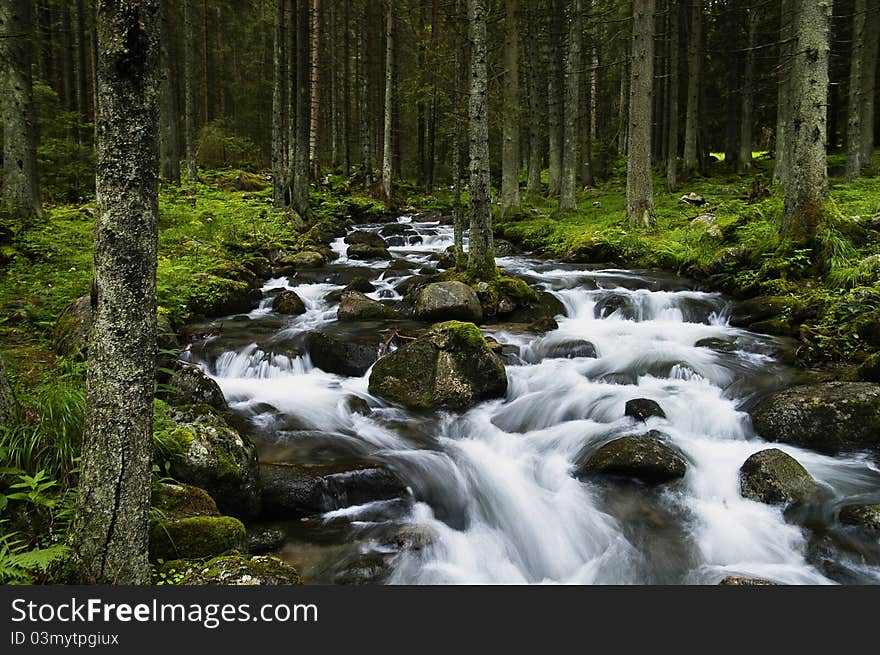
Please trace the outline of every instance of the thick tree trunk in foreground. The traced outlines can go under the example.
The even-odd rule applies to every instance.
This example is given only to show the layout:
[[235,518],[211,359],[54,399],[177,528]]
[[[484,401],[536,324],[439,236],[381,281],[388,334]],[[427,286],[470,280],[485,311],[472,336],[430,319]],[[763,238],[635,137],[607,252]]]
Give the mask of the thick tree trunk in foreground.
[[694,172],[698,167],[698,149],[699,115],[702,62],[701,42],[702,38],[702,0],[691,0],[690,32],[688,46],[688,76],[685,138],[683,156],[683,172],[688,175]]
[[866,40],[867,0],[856,0],[853,21],[853,27],[850,70],[849,95],[847,113],[847,152],[845,178],[847,182],[851,182],[860,176],[863,163],[861,159],[862,149],[861,121],[863,109],[862,86],[862,73]]
[[3,208],[23,226],[42,216],[42,207],[39,194],[36,152],[36,114],[34,105],[32,77],[33,51],[32,4],[30,0],[4,0],[0,5],[0,64],[2,68],[2,100],[4,176],[3,183]]
[[630,223],[645,226],[653,222],[653,194],[651,164],[654,38],[655,0],[635,0],[634,5],[630,97],[627,187],[627,217]]
[[822,220],[828,189],[826,146],[827,95],[829,80],[829,37],[832,8],[831,0],[819,3],[814,0],[800,0],[795,22],[795,42],[791,76],[792,93],[791,150],[790,169],[786,182],[782,232],[783,236],[790,236],[799,241],[813,239]]
[[581,19],[582,11],[581,0],[575,0],[572,7],[572,14],[569,22],[568,49],[565,65],[565,81],[566,93],[564,113],[564,129],[563,160],[559,208],[562,212],[576,209],[577,203],[576,197],[578,176],[580,109],[580,71],[582,66],[581,55],[582,23]]
[[285,0],[275,0],[274,16],[273,61],[272,133],[271,151],[272,155],[273,204],[277,209],[285,206],[285,179],[283,170],[284,162],[284,114],[285,86],[284,82],[285,74],[284,66],[285,58],[284,45],[285,41],[284,20],[284,8]]
[[85,427],[73,549],[83,583],[145,584],[149,583],[148,555],[148,516],[151,486],[153,405],[156,353],[156,281],[158,222],[158,161],[157,124],[159,89],[159,0],[99,0],[98,37],[100,42],[97,190],[97,208],[92,299],[94,323],[90,340]]
[[488,90],[487,65],[486,0],[469,0],[470,21],[471,82],[469,108],[470,155],[470,220],[468,273],[475,278],[491,278],[495,276],[490,189],[487,98]]
[[393,108],[394,68],[394,19],[395,5],[394,0],[387,0],[386,31],[385,84],[384,107],[384,128],[383,151],[382,186],[385,203],[391,203],[392,197],[393,156],[392,148],[393,142]]
[[196,45],[194,33],[195,11],[193,5],[193,0],[185,0],[184,7],[185,39],[184,75],[185,93],[185,136],[187,155],[187,164],[188,182],[190,189],[194,190],[194,185],[198,180],[198,170],[196,156],[196,128],[195,87]]
[[504,50],[504,112],[503,123],[501,213],[509,211],[518,212],[521,205],[519,183],[520,145],[520,115],[519,78],[519,36],[517,12],[517,0],[505,0],[505,28],[506,42]]

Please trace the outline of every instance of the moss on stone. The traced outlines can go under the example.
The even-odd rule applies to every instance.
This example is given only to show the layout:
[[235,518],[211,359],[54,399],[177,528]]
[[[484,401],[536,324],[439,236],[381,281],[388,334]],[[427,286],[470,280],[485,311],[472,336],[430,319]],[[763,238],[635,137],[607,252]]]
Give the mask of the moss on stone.
[[178,584],[189,585],[284,586],[303,584],[303,580],[295,568],[275,557],[269,556],[248,556],[237,553],[229,553],[214,558],[204,563],[188,562],[190,563],[176,562],[177,570],[184,570]]
[[246,536],[245,527],[239,520],[228,516],[192,516],[170,521],[158,519],[151,522],[150,531],[150,557],[154,560],[163,560],[183,558],[192,559],[211,557],[232,549],[243,547]]
[[181,518],[188,516],[218,516],[219,512],[213,499],[205,490],[191,485],[160,483],[153,487],[151,498],[151,506],[167,515],[171,515]]

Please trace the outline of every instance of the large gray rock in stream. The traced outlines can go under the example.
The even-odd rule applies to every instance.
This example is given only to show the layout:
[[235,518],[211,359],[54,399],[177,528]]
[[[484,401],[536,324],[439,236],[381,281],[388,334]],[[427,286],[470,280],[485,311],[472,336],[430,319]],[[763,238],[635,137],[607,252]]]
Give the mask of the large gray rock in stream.
[[475,291],[468,285],[458,281],[447,281],[428,284],[419,291],[413,311],[413,317],[419,320],[430,322],[448,320],[457,320],[478,323],[483,320],[483,310],[479,299]]
[[338,321],[378,320],[399,318],[398,314],[391,308],[356,291],[349,291],[342,294],[337,315]]
[[311,332],[307,337],[307,347],[313,364],[326,372],[355,377],[363,376],[378,358],[378,347],[364,344],[347,342],[322,332]]
[[173,374],[168,385],[170,389],[167,400],[173,405],[207,405],[219,411],[224,412],[229,410],[228,404],[222,391],[217,383],[200,368],[196,366],[185,366]]
[[8,380],[4,360],[0,356],[0,428],[5,427],[11,427],[17,423],[19,414],[19,406]]
[[740,469],[740,484],[743,497],[770,504],[807,503],[814,499],[820,491],[820,487],[806,469],[792,457],[780,450],[775,448],[760,451],[749,457]]
[[503,363],[492,351],[477,327],[471,323],[450,321],[434,326],[421,336],[381,359],[374,365],[369,382],[369,392],[411,408],[426,408],[443,407],[457,409],[467,408],[484,399],[503,397],[507,390],[508,381]]
[[351,245],[366,245],[374,248],[387,249],[387,242],[377,233],[363,230],[358,230],[352,232],[345,236],[344,243]]
[[829,382],[820,384],[796,386],[773,394],[760,401],[750,412],[755,430],[766,439],[795,445],[830,454],[848,450],[875,449],[880,447],[880,385],[866,382]]
[[635,479],[649,485],[657,485],[684,477],[687,467],[687,463],[683,455],[676,449],[664,443],[663,435],[655,430],[643,435],[632,435],[619,438],[604,445],[579,464],[578,469],[580,475],[598,474]]

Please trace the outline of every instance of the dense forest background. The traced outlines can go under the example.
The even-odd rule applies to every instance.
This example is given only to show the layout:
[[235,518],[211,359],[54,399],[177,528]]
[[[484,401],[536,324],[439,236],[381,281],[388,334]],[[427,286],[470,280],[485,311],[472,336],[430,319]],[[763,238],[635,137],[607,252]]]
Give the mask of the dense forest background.
[[[787,363],[818,369],[829,379],[880,382],[880,193],[876,152],[880,8],[871,0],[426,0],[131,0],[1,0],[0,55],[3,65],[3,203],[0,224],[0,461],[0,580],[47,581],[90,505],[79,458],[91,433],[91,470],[117,471],[121,463],[98,455],[126,451],[132,435],[103,430],[95,409],[106,394],[103,421],[129,402],[116,362],[138,363],[138,412],[124,415],[135,424],[141,477],[131,515],[132,540],[113,551],[121,570],[137,552],[134,582],[147,581],[146,512],[149,484],[171,470],[176,456],[168,377],[193,323],[250,309],[259,281],[280,270],[322,267],[337,255],[329,245],[356,225],[422,213],[455,225],[456,245],[434,263],[467,284],[503,284],[493,255],[522,251],[576,262],[671,270],[752,304],[742,327],[795,340]],[[113,324],[128,298],[99,293],[117,284],[142,300],[128,324]],[[111,484],[94,475],[104,507],[115,507]],[[100,371],[115,373],[115,397],[101,385]],[[102,297],[103,332],[90,325]],[[109,524],[95,512],[93,535]],[[121,233],[132,251],[110,246]],[[464,229],[470,229],[467,262],[462,247]],[[103,568],[85,579],[107,581]]]

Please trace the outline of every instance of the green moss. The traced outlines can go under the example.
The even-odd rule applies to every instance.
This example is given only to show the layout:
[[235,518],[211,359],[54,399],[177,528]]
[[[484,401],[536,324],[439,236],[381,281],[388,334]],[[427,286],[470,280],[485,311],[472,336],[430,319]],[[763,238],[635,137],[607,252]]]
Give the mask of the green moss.
[[480,330],[472,323],[456,321],[449,321],[433,326],[427,333],[438,348],[453,350],[475,350],[489,347]]
[[176,520],[166,521],[159,519],[151,522],[150,531],[150,556],[153,561],[182,558],[190,559],[210,557],[241,546],[244,542],[246,532],[243,524],[237,519],[227,516],[193,516]]
[[151,506],[166,515],[181,518],[188,516],[216,516],[220,514],[212,497],[204,490],[190,485],[161,483],[153,487],[151,499]]

